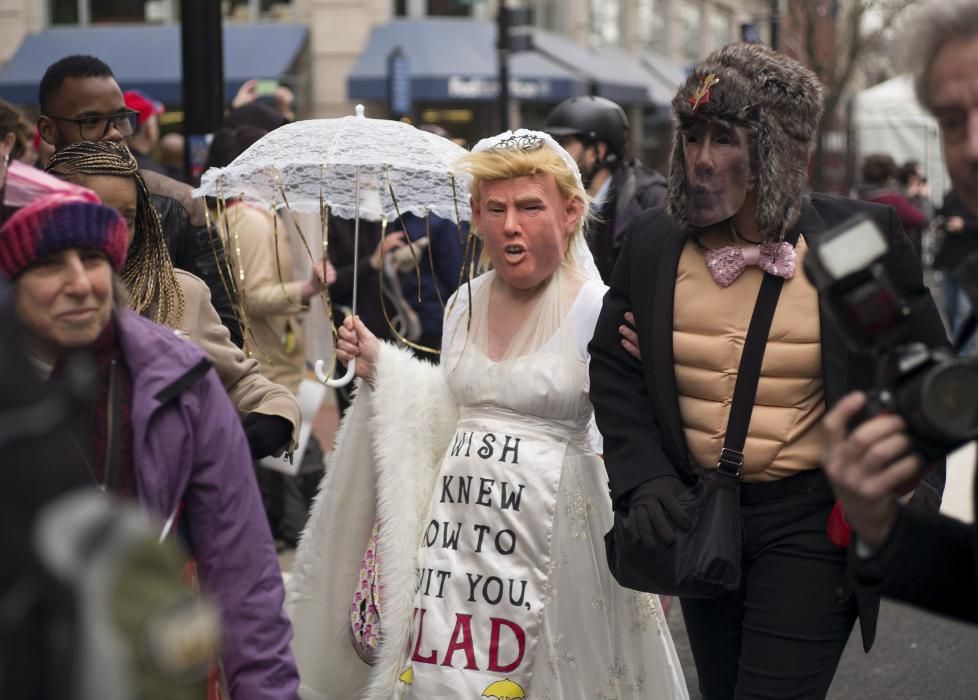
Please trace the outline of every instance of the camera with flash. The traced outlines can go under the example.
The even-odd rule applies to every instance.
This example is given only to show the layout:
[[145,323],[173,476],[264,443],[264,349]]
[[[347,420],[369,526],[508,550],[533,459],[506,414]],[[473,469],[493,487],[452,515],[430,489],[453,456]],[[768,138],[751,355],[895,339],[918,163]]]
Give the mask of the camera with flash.
[[876,358],[877,376],[865,407],[853,422],[853,426],[881,412],[897,413],[906,421],[914,449],[929,461],[942,457],[957,447],[978,437],[978,362],[972,358],[957,358],[949,347],[930,347],[920,342],[909,342],[904,337],[913,317],[924,312],[932,303],[926,291],[911,298],[896,284],[888,264],[888,240],[873,221],[864,215],[857,215],[833,228],[816,241],[812,241],[804,262],[804,269],[851,349],[857,352],[870,353]]

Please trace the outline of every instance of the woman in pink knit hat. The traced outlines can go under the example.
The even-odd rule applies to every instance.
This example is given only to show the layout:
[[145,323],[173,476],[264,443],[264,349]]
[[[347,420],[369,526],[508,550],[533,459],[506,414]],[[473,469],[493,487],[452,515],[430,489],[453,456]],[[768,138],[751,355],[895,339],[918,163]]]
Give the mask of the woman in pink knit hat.
[[125,287],[118,275],[125,261],[130,231],[119,214],[90,195],[77,196],[53,195],[20,209],[0,229],[0,276],[11,281],[15,314],[22,327],[24,349],[42,379],[59,375],[71,355],[85,351],[94,361],[99,380],[90,408],[63,425],[67,441],[77,452],[75,462],[77,484],[138,501],[143,508],[165,522],[164,536],[173,529],[179,513],[180,527],[186,530],[204,589],[220,604],[225,632],[223,664],[232,698],[295,699],[298,680],[289,644],[292,629],[282,611],[283,593],[281,574],[251,468],[249,449],[240,423],[210,363],[199,348],[125,308]]

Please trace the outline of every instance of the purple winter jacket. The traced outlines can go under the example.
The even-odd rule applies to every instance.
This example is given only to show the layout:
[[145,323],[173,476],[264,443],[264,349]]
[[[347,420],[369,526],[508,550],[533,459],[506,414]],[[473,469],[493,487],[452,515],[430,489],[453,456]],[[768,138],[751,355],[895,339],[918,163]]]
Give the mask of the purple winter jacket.
[[192,343],[127,310],[115,310],[119,342],[133,378],[133,453],[139,503],[162,521],[170,517],[182,502],[179,519],[188,530],[202,585],[221,607],[224,626],[224,668],[233,700],[292,700],[297,698],[298,676],[290,645],[292,629],[283,609],[284,588],[274,545],[260,499],[248,447],[238,416],[204,353]]

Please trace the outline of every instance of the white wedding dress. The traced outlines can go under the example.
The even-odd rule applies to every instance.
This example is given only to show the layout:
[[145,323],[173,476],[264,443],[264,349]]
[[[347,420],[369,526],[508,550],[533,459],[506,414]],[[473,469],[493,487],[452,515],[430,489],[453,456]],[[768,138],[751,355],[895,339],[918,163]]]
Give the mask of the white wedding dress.
[[[415,608],[426,611],[414,628],[405,663],[410,665],[410,683],[399,683],[400,698],[524,697],[542,700],[637,700],[687,698],[685,683],[658,597],[621,588],[610,575],[605,558],[604,535],[613,523],[605,469],[597,454],[588,396],[587,349],[606,288],[594,281],[573,284],[566,268],[557,275],[502,358],[487,358],[489,292],[495,273],[487,273],[472,282],[473,318],[471,329],[462,310],[449,313],[441,367],[461,416],[450,448],[443,461],[432,496],[427,529],[419,555],[420,587]],[[521,493],[520,512],[501,506],[516,493]],[[445,546],[445,528],[460,535]]]
[[[460,289],[446,316],[441,366],[432,368],[386,345],[377,364],[375,389],[363,391],[344,422],[327,478],[300,545],[287,605],[295,627],[294,647],[306,698],[318,700],[384,699],[451,700],[480,698],[554,700],[668,700],[689,698],[682,672],[658,598],[619,587],[608,571],[603,537],[612,525],[612,509],[588,396],[587,347],[600,310],[605,287],[565,266],[555,275],[506,351],[491,360],[488,322],[494,272],[485,273]],[[381,526],[378,545],[383,625],[381,651],[374,667],[364,665],[349,644],[349,608],[365,544],[375,517]]]

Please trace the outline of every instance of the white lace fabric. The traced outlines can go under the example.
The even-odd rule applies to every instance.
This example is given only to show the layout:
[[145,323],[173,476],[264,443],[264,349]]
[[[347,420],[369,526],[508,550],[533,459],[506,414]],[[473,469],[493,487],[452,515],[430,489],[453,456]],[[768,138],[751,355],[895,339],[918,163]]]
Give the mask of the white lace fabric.
[[[395,219],[398,211],[423,216],[429,212],[450,221],[469,219],[469,176],[454,173],[454,165],[467,151],[448,139],[423,131],[403,122],[353,116],[333,119],[305,120],[286,125],[267,134],[224,168],[212,168],[205,172],[194,195],[228,198],[237,196],[270,207],[290,206],[295,212],[319,212],[321,201],[329,205],[335,216],[351,219],[357,215],[366,220]],[[358,172],[360,180],[360,200],[358,209],[356,193]],[[396,201],[390,196],[389,181]]]

